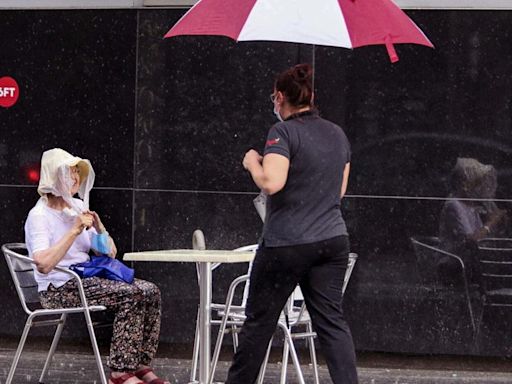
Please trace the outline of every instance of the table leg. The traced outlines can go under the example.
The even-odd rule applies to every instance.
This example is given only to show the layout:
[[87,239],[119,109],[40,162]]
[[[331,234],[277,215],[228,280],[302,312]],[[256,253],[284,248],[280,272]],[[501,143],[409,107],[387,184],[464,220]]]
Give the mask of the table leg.
[[212,283],[211,266],[211,262],[199,262],[200,276],[200,304],[199,327],[200,342],[199,347],[199,384],[207,384],[209,381],[209,375],[211,356],[211,290]]

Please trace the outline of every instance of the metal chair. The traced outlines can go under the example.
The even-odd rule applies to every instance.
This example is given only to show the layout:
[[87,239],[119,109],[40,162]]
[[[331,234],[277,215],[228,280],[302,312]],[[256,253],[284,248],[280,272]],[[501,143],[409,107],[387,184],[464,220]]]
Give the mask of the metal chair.
[[[89,306],[87,302],[82,284],[78,275],[72,271],[57,266],[55,269],[65,273],[78,281],[78,288],[82,306],[73,308],[47,309],[30,309],[31,304],[39,304],[39,297],[33,271],[34,260],[20,252],[26,253],[26,246],[22,243],[8,243],[1,246],[16,290],[22,306],[28,317],[18,346],[6,380],[6,384],[12,383],[13,377],[29,332],[32,326],[57,326],[49,352],[38,382],[43,384],[58,343],[68,314],[83,312],[85,319],[102,384],[108,384],[103,367],[100,352],[97,344],[91,316],[91,312],[106,310],[105,306]],[[54,320],[55,315],[61,316]],[[40,316],[44,319],[39,320]]]
[[[283,357],[280,383],[286,383],[288,358],[290,355],[296,371],[298,383],[305,384],[298,356],[295,349],[294,340],[299,339],[307,339],[312,364],[314,371],[315,383],[319,384],[319,378],[314,341],[316,334],[312,328],[312,323],[304,302],[299,306],[294,306],[294,301],[301,296],[300,289],[296,289],[287,302],[278,322],[277,327],[283,332],[284,338]],[[249,278],[249,274],[237,278],[232,282],[228,291],[224,312],[219,314],[223,315],[212,360],[211,381],[213,379],[220,352],[224,334],[225,334],[228,326],[233,326],[238,327],[242,326],[245,319],[244,307],[233,306],[232,303],[237,288],[243,284],[245,292],[244,296],[246,297],[248,286]],[[349,262],[345,276],[342,291],[344,293],[356,262],[357,258],[357,254],[351,253],[349,256]],[[273,340],[271,338],[258,378],[257,383],[262,384],[267,366]],[[294,332],[297,327],[305,327],[307,332]],[[237,250],[247,250],[247,247],[242,247]]]
[[[196,321],[196,326],[190,380],[192,383],[197,382],[199,355],[200,334],[199,329],[199,310]],[[247,273],[234,280],[243,284],[243,292],[240,304],[232,304],[230,310],[243,314],[245,310],[245,304],[248,296],[249,280],[249,276],[252,263],[249,263]],[[211,318],[211,325],[221,325],[222,317],[225,313],[226,307],[226,303],[216,303],[212,302],[210,305],[212,312],[217,318]],[[193,232],[192,239],[192,248],[199,250],[206,250],[206,243],[204,234],[199,228]],[[241,324],[231,323],[225,333],[232,333],[234,353],[238,345],[238,333]],[[256,251],[258,245],[256,244],[239,248],[235,251]],[[211,270],[213,271],[221,265],[220,263],[212,263]],[[198,266],[196,264],[196,271],[199,284],[201,278]],[[212,360],[212,366],[216,366],[217,360]],[[214,354],[214,359],[218,359],[218,353]]]
[[478,244],[480,268],[483,290],[483,298],[482,309],[477,324],[477,331],[475,337],[475,342],[478,337],[486,308],[493,307],[512,308],[512,239],[508,238],[487,238],[479,241]]
[[416,257],[418,270],[423,283],[433,285],[434,289],[447,289],[441,282],[438,275],[438,262],[443,258],[447,257],[455,261],[461,268],[461,279],[463,283],[466,303],[470,317],[472,329],[474,334],[476,330],[476,324],[473,306],[471,300],[469,286],[466,274],[465,264],[459,256],[443,250],[439,248],[440,239],[436,237],[420,236],[410,238]]
[[[250,275],[252,267],[252,261],[248,265],[248,269],[246,274],[238,276],[231,282],[226,296],[225,303],[221,304],[213,304],[211,308],[215,311],[218,318],[215,323],[219,325],[218,333],[211,363],[211,372],[209,384],[213,383],[215,373],[222,345],[224,335],[231,332],[233,343],[233,352],[236,353],[238,346],[238,335],[245,320],[245,309],[249,292],[250,280]],[[257,252],[258,244],[239,247],[233,250],[241,252],[248,251]],[[262,366],[256,382],[256,384],[263,384],[264,370]],[[238,303],[234,302],[236,296],[241,296]],[[235,293],[242,291],[239,295]]]
[[[215,347],[212,358],[209,384],[213,383],[214,376],[218,361],[224,335],[228,333],[232,333],[234,353],[238,345],[238,333],[245,319],[245,307],[248,295],[249,287],[249,279],[252,263],[249,263],[247,273],[236,278],[231,282],[225,303],[210,303],[211,312],[218,318],[211,318],[211,325],[219,325],[219,331]],[[190,382],[196,382],[198,369],[200,336],[199,329],[199,321],[196,321],[196,328],[191,371],[190,378]],[[200,229],[193,231],[192,242],[193,249],[203,250],[207,248],[204,234]],[[258,245],[254,244],[235,249],[234,251],[256,251]],[[242,289],[242,295],[241,302],[237,304],[234,303],[235,293],[240,291]],[[257,382],[259,384],[263,383],[264,368],[262,367]],[[220,264],[216,263],[212,263],[211,270],[215,270]],[[198,282],[202,278],[197,267],[197,271]],[[298,367],[298,374],[302,377],[299,365]],[[266,355],[270,352],[270,345]],[[298,359],[296,361],[298,365]]]
[[[302,293],[298,285],[296,289],[289,300],[281,316],[280,321],[287,324],[292,339],[306,339],[309,347],[311,363],[313,367],[314,373],[315,384],[319,384],[319,377],[314,339],[316,335],[312,328],[312,324],[311,319],[306,307]],[[344,294],[349,282],[358,257],[357,253],[350,253],[342,287],[342,296]],[[280,384],[286,384],[288,359],[289,351],[288,344],[284,342]],[[305,332],[295,331],[295,328],[303,328],[307,328]],[[302,303],[299,306],[295,305],[298,301]],[[266,368],[267,361],[264,365]]]

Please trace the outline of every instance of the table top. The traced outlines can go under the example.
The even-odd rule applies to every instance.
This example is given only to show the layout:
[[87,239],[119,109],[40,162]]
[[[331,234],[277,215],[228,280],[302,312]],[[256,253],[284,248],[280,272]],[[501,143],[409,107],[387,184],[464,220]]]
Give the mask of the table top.
[[145,261],[168,262],[204,262],[227,263],[233,263],[248,262],[252,261],[255,255],[253,251],[214,250],[173,249],[173,250],[144,251],[138,252],[125,253],[123,259],[125,261]]

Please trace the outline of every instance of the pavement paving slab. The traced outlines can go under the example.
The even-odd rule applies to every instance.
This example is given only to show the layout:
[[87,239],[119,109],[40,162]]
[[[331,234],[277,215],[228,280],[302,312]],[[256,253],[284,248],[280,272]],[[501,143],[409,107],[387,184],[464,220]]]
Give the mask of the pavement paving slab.
[[[503,371],[444,369],[415,368],[377,367],[359,366],[358,371],[360,384],[512,384],[512,371],[506,371],[507,365],[503,365]],[[60,351],[56,353],[46,381],[47,384],[99,384],[98,375],[92,353]],[[44,350],[27,350],[22,356],[14,380],[15,384],[37,383],[46,356]],[[155,370],[163,377],[167,377],[172,384],[187,384],[189,380],[191,361],[187,359],[183,359],[164,357],[157,357],[154,361]],[[0,348],[0,384],[4,384],[14,353],[14,348]],[[274,384],[279,383],[281,364],[273,362],[269,366],[265,379],[265,384]],[[230,362],[226,361],[221,361],[215,378],[220,382],[225,378]],[[326,365],[321,364],[319,368],[321,384],[327,384],[331,383]],[[306,363],[302,368],[307,383],[313,383],[312,368]],[[288,369],[288,384],[293,384],[297,383],[291,363]],[[366,360],[365,365],[370,364]]]

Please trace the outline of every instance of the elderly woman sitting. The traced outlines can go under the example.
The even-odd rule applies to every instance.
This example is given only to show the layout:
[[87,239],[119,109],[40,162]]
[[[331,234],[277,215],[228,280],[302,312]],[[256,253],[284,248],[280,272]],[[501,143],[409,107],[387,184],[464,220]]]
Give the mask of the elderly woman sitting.
[[[38,191],[41,197],[29,213],[25,226],[25,239],[29,253],[38,267],[34,272],[37,283],[42,306],[46,308],[71,307],[80,305],[76,281],[65,274],[54,270],[55,266],[66,267],[88,261],[93,237],[107,233],[98,214],[88,208],[89,194],[94,182],[94,171],[89,161],[76,157],[61,149],[56,148],[44,152],[41,161],[41,174]],[[157,377],[149,366],[157,349],[160,327],[161,306],[160,291],[154,284],[143,280],[135,279],[132,284],[98,277],[86,277],[82,281],[89,305],[102,305],[115,314],[115,318],[108,362],[111,373],[109,379],[109,384],[138,384],[142,383],[163,384],[168,383]],[[113,239],[108,237],[109,256],[115,258],[117,252]],[[83,200],[72,197],[78,193]]]
[[[477,241],[485,237],[494,236],[499,232],[500,226],[504,221],[506,212],[498,208],[493,201],[497,187],[497,174],[495,168],[491,165],[485,165],[472,158],[458,158],[451,175],[451,188],[450,199],[445,202],[441,214],[439,226],[440,245],[442,249],[460,256],[464,261],[468,281],[479,285],[479,264],[477,250]],[[447,282],[453,282],[455,277],[460,275],[460,266],[452,259],[444,258],[439,267],[440,277]]]

